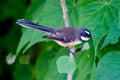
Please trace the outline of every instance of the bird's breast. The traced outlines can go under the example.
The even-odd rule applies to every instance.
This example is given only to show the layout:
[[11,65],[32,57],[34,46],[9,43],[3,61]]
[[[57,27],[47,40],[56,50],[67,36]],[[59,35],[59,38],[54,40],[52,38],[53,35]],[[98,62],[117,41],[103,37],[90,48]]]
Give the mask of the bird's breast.
[[74,46],[81,43],[81,41],[77,40],[71,42],[65,43],[64,43],[60,41],[55,40],[55,42],[56,42],[60,45],[64,47],[73,46]]

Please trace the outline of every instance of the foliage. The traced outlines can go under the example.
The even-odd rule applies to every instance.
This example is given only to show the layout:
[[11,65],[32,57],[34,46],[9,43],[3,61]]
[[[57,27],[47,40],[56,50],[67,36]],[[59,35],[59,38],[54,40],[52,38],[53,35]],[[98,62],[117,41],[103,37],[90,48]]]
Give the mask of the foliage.
[[[75,60],[76,64],[76,69],[74,73],[74,80],[97,80],[106,79],[111,80],[115,78],[116,80],[119,79],[118,75],[120,75],[118,68],[119,69],[120,68],[118,65],[120,64],[113,64],[111,65],[118,67],[116,68],[112,67],[108,67],[110,66],[105,64],[110,62],[108,59],[110,56],[111,60],[113,56],[113,61],[119,61],[119,52],[111,52],[107,46],[111,47],[117,44],[114,43],[119,43],[120,32],[119,25],[119,17],[120,1],[118,0],[86,0],[82,1],[76,0],[66,0],[66,1],[70,23],[71,27],[84,27],[89,28],[92,34],[92,39],[93,40],[89,41],[90,46],[90,49],[86,51],[82,51],[76,54]],[[40,0],[36,0],[35,2],[34,0],[26,13],[26,18],[36,23],[53,28],[57,28],[64,25],[63,17],[61,8],[59,0],[54,1],[50,0],[46,0],[44,1]],[[49,66],[47,71],[43,69],[45,72],[39,74],[39,78],[36,79],[41,80],[55,80],[53,76],[54,76],[56,72],[52,69],[58,67],[58,71],[62,73],[67,73],[73,71],[74,68],[72,68],[74,65],[73,63],[69,63],[69,59],[67,57],[63,60],[64,56],[60,57],[57,61],[57,65],[55,65],[55,61],[54,57],[61,53],[59,51],[55,53],[54,52],[54,48],[49,52],[46,51],[41,47],[44,52],[50,54],[54,53],[55,56],[51,59],[46,58],[48,59],[45,61],[50,60],[48,65],[50,65],[54,68],[52,68]],[[45,40],[41,38],[44,34],[43,32],[39,32],[35,30],[31,29],[24,29],[23,32],[20,42],[18,46],[17,53],[20,52],[21,48],[25,46],[25,45],[27,46],[23,49],[23,53],[24,52],[31,46],[38,42],[44,41]],[[65,76],[60,75],[62,76],[58,78],[60,79],[58,80],[66,80]],[[104,78],[102,75],[104,73],[100,71],[107,71]],[[45,63],[41,58],[41,65]],[[114,77],[106,75],[111,75],[114,74]],[[47,43],[45,49],[49,46]],[[56,76],[57,76],[61,76],[57,73]],[[70,67],[67,66],[71,64],[71,68]],[[65,53],[67,52],[63,51],[61,52]],[[40,64],[36,64],[36,65],[40,65]],[[40,74],[41,76],[41,78],[40,79]],[[58,49],[61,50],[61,49],[62,48]],[[105,57],[102,56],[106,55],[105,56]],[[95,65],[99,64],[98,65],[98,66]],[[41,68],[40,71],[42,71]],[[40,4],[37,3],[42,3]],[[114,54],[112,55],[109,54]],[[48,56],[47,54],[46,57]],[[117,55],[118,57],[115,56]],[[96,69],[97,66],[97,71]]]
[[119,74],[120,75],[119,71],[120,72],[119,68],[120,68],[119,66],[120,62],[119,63],[120,59],[120,52],[116,51],[112,51],[110,52],[101,59],[99,63],[96,71],[95,80],[119,80],[120,78]]
[[[12,72],[15,80],[19,80],[22,78],[25,80],[66,80],[68,71],[69,72],[73,72],[73,80],[119,80],[120,73],[119,68],[120,68],[119,64],[120,52],[119,45],[120,47],[120,10],[120,1],[118,0],[66,0],[67,7],[68,9],[68,14],[71,28],[72,27],[85,27],[89,29],[91,31],[92,35],[92,39],[88,42],[90,46],[90,49],[78,52],[75,55],[75,65],[74,62],[69,62],[68,54],[69,52],[67,48],[64,48],[60,46],[54,42],[50,40],[43,39],[42,36],[47,34],[43,32],[38,31],[31,29],[27,29],[23,28],[22,31],[22,35],[16,51],[17,55],[17,59]],[[64,27],[64,23],[61,5],[59,0],[32,0],[30,5],[27,10],[24,18],[36,23],[53,28]],[[77,48],[82,45],[77,45],[76,48]],[[74,72],[74,67],[76,67],[75,71]],[[21,53],[26,53],[24,54],[19,54]],[[65,59],[62,58],[66,57]],[[60,68],[62,71],[59,70]],[[23,74],[26,73],[25,75]],[[58,70],[57,69],[58,66]]]
[[76,66],[74,61],[69,59],[71,58],[67,56],[63,56],[59,58],[56,63],[57,63],[58,72],[61,73],[74,73]]

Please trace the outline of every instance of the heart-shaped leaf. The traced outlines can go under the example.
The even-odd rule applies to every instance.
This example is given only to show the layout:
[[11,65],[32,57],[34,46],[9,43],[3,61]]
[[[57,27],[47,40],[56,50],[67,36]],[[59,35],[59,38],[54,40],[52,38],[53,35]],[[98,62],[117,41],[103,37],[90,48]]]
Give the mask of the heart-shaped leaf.
[[69,56],[60,56],[62,57],[58,58],[56,64],[57,64],[57,68],[59,73],[73,73],[74,72],[76,68],[76,65],[73,59],[72,61]]

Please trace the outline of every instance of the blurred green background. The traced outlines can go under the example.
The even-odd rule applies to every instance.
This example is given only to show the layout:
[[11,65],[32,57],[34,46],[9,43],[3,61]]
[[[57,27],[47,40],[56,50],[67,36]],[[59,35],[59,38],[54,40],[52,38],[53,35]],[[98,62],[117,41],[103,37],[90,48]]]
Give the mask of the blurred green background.
[[[64,23],[62,11],[59,0],[4,0],[0,0],[0,80],[66,80],[67,76],[67,74],[63,73],[64,74],[60,74],[57,69],[56,60],[61,56],[65,55],[69,56],[68,52],[69,53],[68,49],[62,47],[58,45],[54,42],[50,40],[48,40],[42,39],[42,36],[46,33],[44,33],[30,29],[23,28],[15,23],[19,19],[24,18],[36,23],[53,28],[64,27]],[[74,27],[84,27],[89,28],[92,34],[92,39],[88,42],[90,46],[90,49],[76,53],[75,58],[76,65],[76,69],[74,73],[73,80],[105,80],[103,79],[112,80],[119,80],[120,78],[120,37],[120,1],[118,0],[66,0],[70,25]],[[77,45],[76,48],[78,48],[82,45]],[[63,69],[67,71],[67,68]]]
[[14,70],[14,65],[8,65],[6,61],[6,57],[10,54],[16,54],[17,45],[18,45],[21,35],[21,26],[20,28],[17,24],[16,26],[16,20],[24,16],[25,12],[27,8],[30,4],[31,0],[0,0],[0,79],[3,80],[13,80],[12,73],[13,68]]

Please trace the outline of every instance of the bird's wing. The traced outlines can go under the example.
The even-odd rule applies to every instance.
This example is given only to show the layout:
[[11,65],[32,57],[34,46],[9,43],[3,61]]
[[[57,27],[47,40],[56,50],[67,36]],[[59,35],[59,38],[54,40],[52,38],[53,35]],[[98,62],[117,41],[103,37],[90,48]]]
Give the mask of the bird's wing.
[[57,34],[52,34],[44,36],[42,37],[44,38],[51,39],[63,42],[63,43],[67,43],[71,42],[75,40],[74,37],[72,40],[70,37],[66,37],[64,34],[56,33]]
[[64,37],[62,37],[55,35],[47,35],[42,37],[45,38],[55,40],[60,41],[64,43],[70,42]]

